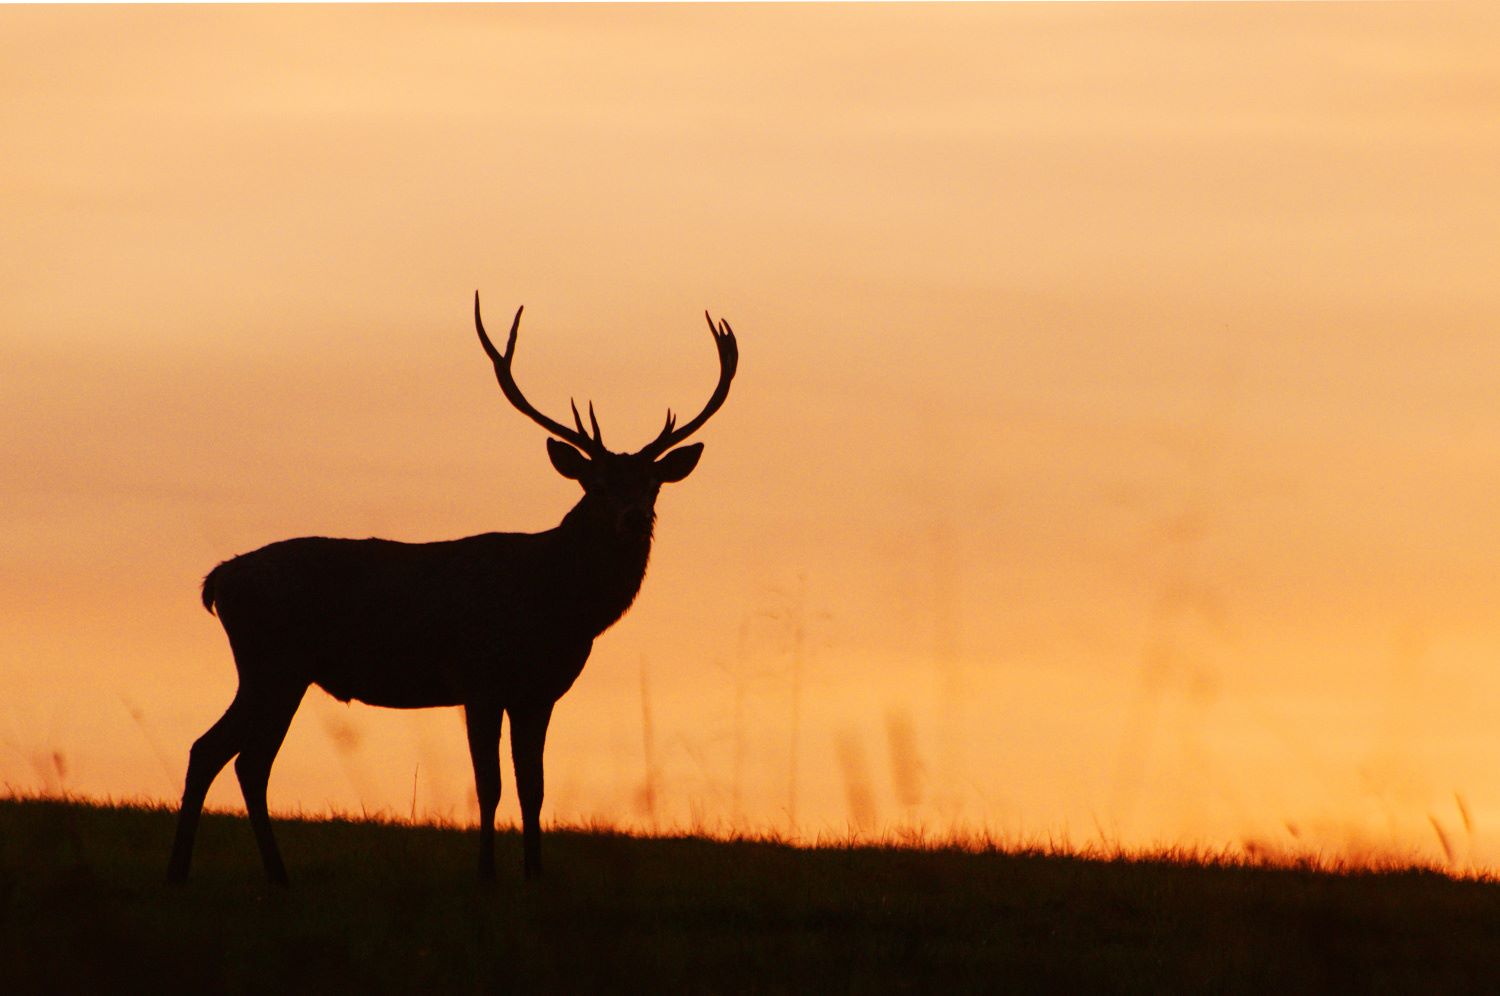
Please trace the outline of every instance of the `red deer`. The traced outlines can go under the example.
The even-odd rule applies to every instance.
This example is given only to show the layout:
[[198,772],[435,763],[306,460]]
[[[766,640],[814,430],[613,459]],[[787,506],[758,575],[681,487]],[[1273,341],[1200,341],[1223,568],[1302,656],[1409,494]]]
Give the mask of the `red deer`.
[[167,880],[181,883],[188,875],[196,829],[208,787],[232,757],[267,878],[284,885],[288,877],[273,834],[265,797],[272,764],[308,686],[315,683],[338,699],[394,708],[463,707],[480,811],[479,876],[494,879],[494,821],[501,790],[498,750],[504,715],[510,718],[511,751],[522,818],[524,876],[541,873],[539,813],[543,802],[543,748],[554,704],[576,681],[598,636],[622,616],[636,598],[647,567],[659,487],[685,478],[700,460],[701,442],[676,448],[723,405],[737,368],[738,346],[728,322],[708,320],[719,360],[719,382],[701,413],[680,428],[670,410],[658,436],[635,454],[607,450],[591,404],[589,432],[573,404],[573,429],[540,413],[522,395],[511,370],[522,309],[517,309],[504,353],[497,351],[484,330],[475,293],[475,326],[508,403],[549,432],[547,451],[555,470],[583,486],[583,497],[554,529],[536,533],[492,533],[428,543],[306,537],[277,542],[218,564],[203,581],[202,604],[221,619],[239,675],[238,691],[223,716],[192,745]]

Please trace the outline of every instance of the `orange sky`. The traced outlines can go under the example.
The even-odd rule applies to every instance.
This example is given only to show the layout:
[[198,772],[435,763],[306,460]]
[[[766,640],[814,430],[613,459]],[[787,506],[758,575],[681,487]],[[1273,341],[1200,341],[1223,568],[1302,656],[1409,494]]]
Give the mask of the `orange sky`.
[[[610,442],[635,447],[655,433],[664,409],[697,410],[716,372],[701,309],[728,316],[741,338],[742,370],[692,479],[666,490],[645,592],[559,707],[548,750],[549,817],[830,832],[961,823],[1003,835],[1393,851],[1441,859],[1440,827],[1458,865],[1500,866],[1499,604],[1500,308],[1500,17],[1492,7],[1442,4],[1157,5],[0,8],[0,199],[0,398],[0,782],[102,795],[176,797],[188,746],[230,699],[235,675],[220,629],[198,604],[196,583],[215,562],[282,537],[310,534],[426,539],[555,525],[577,494],[547,466],[540,430],[505,406],[469,325],[475,287],[497,317],[527,305],[518,376],[536,404],[560,416],[570,395],[595,400]],[[271,782],[273,809],[411,811],[470,818],[472,789],[458,714],[346,707],[317,692],[306,700]],[[239,804],[228,775],[209,801]]]

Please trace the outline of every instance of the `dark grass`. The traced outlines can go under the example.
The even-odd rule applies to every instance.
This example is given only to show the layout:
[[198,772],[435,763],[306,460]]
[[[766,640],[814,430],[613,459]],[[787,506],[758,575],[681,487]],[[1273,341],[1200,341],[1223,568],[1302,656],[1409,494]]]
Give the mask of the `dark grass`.
[[0,798],[0,992],[257,991],[774,992],[1001,991],[1126,992],[1493,991],[1500,982],[1500,885],[1417,871],[1347,874],[1215,864],[873,847],[795,848],[779,844],[555,830],[546,837],[547,878],[521,882],[519,842],[514,833],[500,836],[501,880],[488,891],[473,881],[474,832],[373,822],[280,820],[278,831],[294,882],[289,891],[264,886],[250,832],[242,817],[206,815],[191,881],[183,888],[161,882],[175,818],[170,810]]

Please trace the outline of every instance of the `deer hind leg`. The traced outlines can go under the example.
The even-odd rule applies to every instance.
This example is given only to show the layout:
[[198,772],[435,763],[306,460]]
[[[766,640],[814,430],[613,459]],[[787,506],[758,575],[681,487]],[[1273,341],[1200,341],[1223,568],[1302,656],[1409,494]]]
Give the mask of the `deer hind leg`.
[[240,751],[243,740],[245,709],[241,695],[237,694],[222,717],[194,743],[191,749],[185,785],[167,876],[168,882],[183,883],[188,875],[196,832],[207,791],[218,774],[233,756]]
[[510,709],[512,755],[515,772],[518,798],[522,814],[524,873],[527,879],[539,877],[542,872],[539,817],[544,794],[543,757],[546,733],[552,710],[552,702],[536,706]]
[[495,816],[501,794],[501,781],[498,751],[504,713],[501,707],[476,704],[465,705],[465,717],[470,753],[475,775],[476,791],[479,808],[479,854],[478,873],[481,881],[493,881],[495,877],[494,847],[495,827]]
[[235,769],[241,788],[249,819],[262,859],[268,881],[277,885],[288,885],[288,877],[274,837],[267,806],[267,786],[272,765],[306,689],[306,684],[261,689],[247,702],[244,743],[235,762]]

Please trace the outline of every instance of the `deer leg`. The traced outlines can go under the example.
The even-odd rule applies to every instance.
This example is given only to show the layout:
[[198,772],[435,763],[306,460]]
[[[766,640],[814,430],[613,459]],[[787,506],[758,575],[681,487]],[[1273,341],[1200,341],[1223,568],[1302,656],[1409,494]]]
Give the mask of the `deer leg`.
[[223,716],[192,745],[185,785],[167,875],[167,882],[180,883],[187,879],[196,832],[207,791],[218,774],[240,748],[243,736],[242,719],[244,711],[238,693]]
[[539,818],[544,793],[543,756],[546,732],[552,709],[552,702],[537,706],[511,709],[511,744],[518,796],[522,815],[524,867],[525,878],[531,879],[542,875]]
[[465,716],[469,748],[474,771],[479,812],[479,855],[478,874],[481,881],[493,881],[495,877],[494,847],[495,829],[495,816],[501,794],[501,781],[498,751],[504,713],[502,707],[477,704],[465,705]]
[[268,881],[277,885],[288,885],[288,878],[272,830],[266,798],[270,770],[306,689],[306,685],[280,688],[256,696],[254,709],[244,721],[247,728],[244,744],[235,763],[235,768],[251,825],[262,859]]

